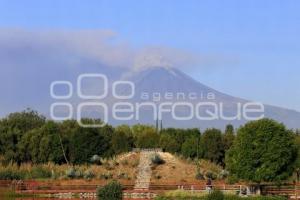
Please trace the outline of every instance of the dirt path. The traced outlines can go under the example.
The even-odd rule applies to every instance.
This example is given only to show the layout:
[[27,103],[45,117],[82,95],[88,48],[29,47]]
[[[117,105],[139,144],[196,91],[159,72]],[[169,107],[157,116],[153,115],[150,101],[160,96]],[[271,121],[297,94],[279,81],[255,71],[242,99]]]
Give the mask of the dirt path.
[[154,151],[141,151],[140,156],[140,161],[138,167],[138,172],[137,177],[134,188],[136,190],[148,190],[149,188],[152,171],[151,168],[151,158],[154,153]]

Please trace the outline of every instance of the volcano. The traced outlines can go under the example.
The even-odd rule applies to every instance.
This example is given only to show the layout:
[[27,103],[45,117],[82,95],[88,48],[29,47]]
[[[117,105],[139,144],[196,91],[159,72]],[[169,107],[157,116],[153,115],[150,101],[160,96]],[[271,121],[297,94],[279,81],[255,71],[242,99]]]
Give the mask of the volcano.
[[[196,113],[193,113],[194,117],[187,120],[178,120],[171,116],[171,111],[163,113],[160,117],[164,127],[193,128],[199,128],[204,129],[213,127],[223,129],[227,124],[231,124],[237,127],[245,123],[250,120],[242,117],[234,119],[234,116],[239,116],[239,104],[242,108],[245,104],[258,103],[241,98],[231,96],[216,90],[197,81],[181,71],[175,68],[169,67],[152,67],[147,69],[135,72],[125,76],[124,81],[129,81],[135,84],[134,93],[133,97],[125,101],[134,105],[145,103],[151,103],[156,105],[158,110],[160,105],[168,102],[172,104],[178,104],[183,103],[186,105],[178,106],[174,114],[179,117],[186,117],[191,116],[191,110],[196,108],[199,103],[203,105],[197,109],[205,114],[204,117],[212,116],[215,111],[213,104],[218,105],[217,111],[219,116],[221,109],[223,115],[228,118],[216,117],[213,119],[205,120],[195,117]],[[300,128],[300,113],[296,111],[269,105],[261,104],[264,109],[261,117],[270,118],[283,123],[290,128]],[[120,124],[124,123],[129,124],[143,123],[148,124],[156,124],[155,112],[160,112],[149,106],[141,106],[138,110],[138,118],[125,121],[120,121],[112,118],[108,121],[113,124]],[[132,88],[125,86],[118,87],[118,95],[126,95],[131,93]],[[124,101],[110,99],[109,104],[117,102],[124,102]],[[171,109],[166,106],[163,109]]]

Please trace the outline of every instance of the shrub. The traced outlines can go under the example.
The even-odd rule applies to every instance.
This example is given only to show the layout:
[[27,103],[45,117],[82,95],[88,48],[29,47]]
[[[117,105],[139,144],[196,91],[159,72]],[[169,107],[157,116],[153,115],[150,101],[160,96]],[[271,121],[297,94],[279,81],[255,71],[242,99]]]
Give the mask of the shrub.
[[136,167],[139,165],[139,160],[135,159],[137,160],[135,160],[131,163],[131,167],[135,168]]
[[129,177],[127,173],[119,173],[117,176],[118,179],[129,179]]
[[101,188],[98,188],[97,191],[97,195],[98,199],[105,200],[122,200],[122,188],[121,184],[115,181],[114,181],[110,183]]
[[95,177],[95,176],[94,172],[90,170],[86,170],[84,173],[83,177],[86,179],[91,179]]
[[157,154],[156,154],[151,158],[153,159],[151,159],[153,164],[158,165],[164,164],[166,162]]
[[203,174],[199,172],[198,172],[195,177],[197,180],[205,180],[205,178]]
[[36,166],[32,168],[31,173],[31,178],[35,179],[40,178],[51,178],[52,176],[52,172],[50,170],[43,168],[45,167],[40,166]]
[[229,176],[227,179],[227,182],[230,184],[234,184],[238,182],[240,180],[235,176],[231,176],[233,175]]
[[211,193],[207,196],[207,200],[224,200],[224,195],[221,191],[217,190],[213,190],[215,191],[211,191],[213,192]]
[[76,177],[76,170],[74,168],[70,168],[66,171],[66,175],[67,177],[72,179]]
[[226,179],[228,177],[229,173],[228,171],[224,170],[223,170],[219,173],[218,178],[221,179]]
[[162,176],[158,174],[156,174],[155,176],[155,180],[156,179],[158,180],[162,178]]
[[105,162],[104,165],[105,169],[110,171],[115,169],[115,167],[113,166],[114,165],[109,162]]
[[208,171],[208,173],[207,171],[205,175],[206,177],[206,178],[214,180],[217,179],[217,175],[215,173]]
[[84,177],[84,173],[80,170],[79,169],[75,170],[75,177],[73,178],[83,178]]
[[114,167],[119,166],[119,162],[118,164],[117,160],[113,159],[112,162],[112,164]]
[[22,171],[15,171],[8,169],[4,169],[6,170],[0,171],[0,180],[19,180],[24,179],[25,175],[26,174]]
[[102,164],[101,159],[101,157],[97,155],[93,155],[91,159],[91,163],[98,165],[101,165]]
[[127,166],[129,163],[127,159],[125,159],[121,161],[121,163],[123,166]]
[[114,178],[112,177],[114,176],[110,173],[106,174],[102,174],[98,177],[103,180],[103,179],[106,180]]

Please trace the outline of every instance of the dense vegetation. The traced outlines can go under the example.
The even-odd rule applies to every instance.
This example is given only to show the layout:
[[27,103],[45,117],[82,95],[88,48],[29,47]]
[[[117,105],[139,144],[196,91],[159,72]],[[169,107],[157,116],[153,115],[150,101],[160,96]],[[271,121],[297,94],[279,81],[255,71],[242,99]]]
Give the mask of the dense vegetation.
[[98,199],[105,200],[122,200],[122,187],[120,183],[113,181],[101,188],[98,188],[97,191],[97,195]]
[[[30,162],[35,164],[51,162],[58,164],[68,163],[73,164],[81,164],[90,162],[92,157],[97,154],[100,157],[111,157],[120,153],[129,151],[133,148],[161,148],[166,151],[183,155],[190,158],[196,158],[197,154],[201,158],[205,158],[217,163],[223,163],[225,155],[225,140],[226,134],[223,136],[220,130],[212,129],[205,131],[202,137],[198,129],[179,129],[169,128],[158,131],[152,126],[138,124],[131,127],[124,125],[114,127],[107,125],[101,128],[81,128],[75,120],[56,122],[47,120],[36,112],[31,110],[27,110],[20,113],[13,113],[0,121],[0,153],[3,157],[3,163],[15,162],[19,163]],[[93,119],[84,119],[91,121]]]
[[295,142],[295,135],[290,131],[286,129],[283,125],[269,119],[265,119],[258,122],[251,122],[247,124],[239,129],[237,137],[233,146],[227,153],[226,167],[233,174],[239,178],[250,181],[259,183],[260,182],[269,182],[285,180],[293,173],[294,162],[295,162],[297,155],[297,148]]
[[[299,146],[300,142],[299,131],[287,130],[285,126],[269,119],[265,119],[248,123],[236,130],[229,124],[224,132],[217,129],[208,129],[202,133],[197,129],[182,129],[168,128],[158,131],[155,127],[139,124],[131,127],[124,125],[114,127],[107,125],[101,128],[81,128],[75,120],[59,122],[47,120],[43,116],[32,110],[27,110],[19,113],[13,113],[0,120],[0,160],[3,165],[29,163],[36,165],[50,162],[57,164],[83,164],[90,163],[99,164],[101,158],[110,158],[123,152],[127,152],[134,148],[161,148],[165,151],[178,154],[190,159],[200,158],[208,160],[224,167],[233,179],[241,179],[254,182],[275,181],[286,179],[294,172],[300,177],[300,160],[298,156],[300,152]],[[85,121],[94,122],[91,118]]]

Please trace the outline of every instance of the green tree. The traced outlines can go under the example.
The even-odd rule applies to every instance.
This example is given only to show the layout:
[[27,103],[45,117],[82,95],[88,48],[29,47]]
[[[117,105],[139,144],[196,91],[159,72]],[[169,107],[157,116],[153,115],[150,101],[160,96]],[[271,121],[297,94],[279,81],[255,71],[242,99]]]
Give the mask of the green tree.
[[[107,157],[112,154],[111,149],[112,151],[111,144],[111,140],[113,132],[113,127],[106,125],[100,128],[86,128],[76,125],[72,130],[69,147],[68,148],[70,160],[71,164],[78,164],[85,163],[89,162],[93,155],[98,155],[102,157]],[[91,122],[87,122],[85,118],[85,123],[90,123],[88,124],[95,123],[93,120]]]
[[298,183],[300,180],[300,134],[299,136],[296,132],[295,138],[295,142],[297,149],[297,157],[295,163],[295,171],[297,178]]
[[226,166],[232,175],[240,179],[259,183],[262,182],[268,182],[284,180],[290,176],[293,171],[293,165],[296,155],[296,148],[294,142],[294,136],[291,131],[287,130],[284,125],[269,119],[263,119],[256,121],[250,122],[239,129],[235,143],[226,155]]
[[140,133],[137,137],[136,143],[138,148],[157,148],[158,146],[159,140],[159,136],[156,132],[155,129],[145,129],[144,131]]
[[131,150],[133,146],[133,139],[123,131],[119,130],[120,131],[116,131],[113,134],[111,142],[112,147],[114,154],[119,154],[123,152],[127,152]]
[[219,164],[223,164],[224,159],[225,155],[224,151],[224,147],[222,139],[222,133],[220,130],[216,129],[207,129],[204,133],[201,139],[203,139],[201,141],[203,152],[203,158],[210,160],[212,162]]
[[177,143],[177,141],[169,134],[164,133],[162,134],[161,135],[159,143],[159,147],[163,149],[164,151],[172,153],[179,152],[179,151],[181,147],[181,145]]
[[133,133],[131,128],[129,127],[131,126],[125,125],[119,125],[121,126],[117,126],[115,129],[115,131],[117,131],[125,133],[126,136],[129,137],[133,137]]
[[185,140],[186,141],[182,144],[182,148],[181,151],[182,155],[186,157],[187,158],[193,158],[197,157],[197,154],[199,150],[200,152],[199,137],[192,136]]
[[223,140],[224,148],[225,151],[229,150],[230,148],[233,144],[235,138],[234,131],[234,127],[230,124],[226,126],[225,132],[223,136]]
[[[171,145],[173,146],[173,150],[169,152],[176,153],[182,153],[181,150],[182,150],[182,146],[186,140],[190,138],[191,137],[198,137],[200,136],[200,132],[199,129],[184,129],[166,128],[168,129],[163,129],[160,134],[162,138],[161,140],[163,141],[159,144],[166,146]],[[170,139],[170,144],[167,144],[167,137],[173,139]],[[164,136],[164,135],[168,135],[169,136]],[[164,148],[163,146],[162,148]]]
[[18,148],[18,152],[20,159],[24,162],[32,161],[34,163],[41,163],[52,162],[60,164],[64,163],[64,159],[63,152],[61,148],[58,134],[59,130],[59,125],[52,121],[48,121],[40,128],[34,129],[26,133],[21,139],[17,146]]
[[45,117],[44,117],[40,115],[35,111],[28,109],[26,110],[21,112],[13,113],[7,116],[7,117],[0,120],[0,153],[4,155],[6,161],[15,161],[19,163],[21,162],[18,152],[18,148],[17,147],[18,143],[21,139],[25,133],[33,129],[38,128],[44,125],[45,121]]

